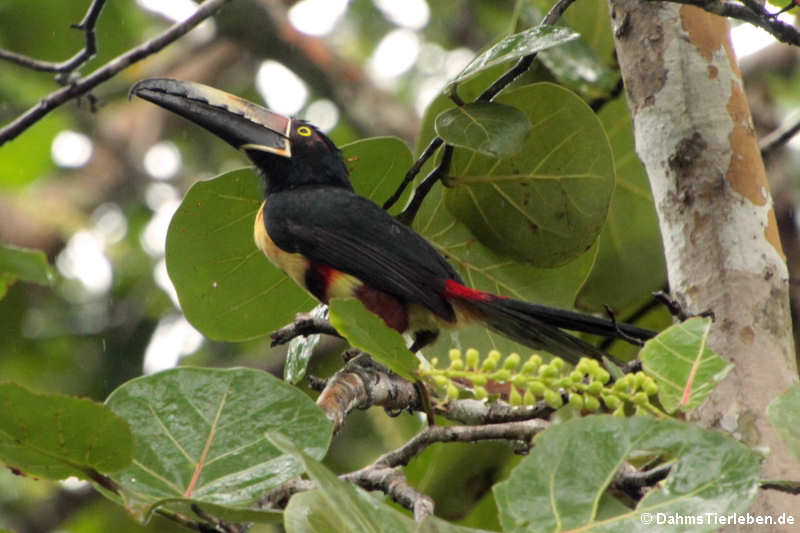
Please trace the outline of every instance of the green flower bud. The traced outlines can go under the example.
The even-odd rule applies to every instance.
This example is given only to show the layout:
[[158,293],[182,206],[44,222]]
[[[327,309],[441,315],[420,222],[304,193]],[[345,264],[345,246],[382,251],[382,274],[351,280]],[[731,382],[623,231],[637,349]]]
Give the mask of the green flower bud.
[[535,404],[536,402],[536,397],[532,392],[529,387],[525,392],[523,396],[523,404],[527,406],[531,406]]
[[578,410],[582,410],[584,406],[584,401],[583,397],[579,394],[575,393],[571,393],[569,396],[569,405]]
[[550,364],[556,371],[561,370],[564,366],[564,360],[559,357],[555,357],[551,360]]
[[602,395],[603,402],[609,410],[614,410],[618,408],[624,404],[621,399],[616,396],[612,395]]
[[658,393],[659,389],[658,385],[653,379],[648,376],[648,378],[643,386],[643,390],[648,396],[652,396]]
[[538,371],[538,375],[541,377],[550,378],[554,377],[558,374],[558,370],[550,364],[546,364],[539,367]]
[[444,388],[449,382],[448,378],[442,375],[434,375],[432,378],[434,382],[435,385],[440,388]]
[[572,383],[578,383],[582,381],[584,377],[584,374],[576,370],[574,370],[569,374],[569,378]]
[[592,382],[588,384],[586,390],[589,394],[596,395],[600,394],[603,389],[603,384],[598,381],[592,381]]
[[461,360],[461,351],[458,349],[454,348],[449,350],[448,355],[448,356],[451,362],[452,361]]
[[497,350],[492,350],[487,354],[487,358],[490,359],[494,360],[495,363],[499,362],[501,358],[501,353]]
[[435,357],[430,360],[431,366],[435,368],[436,367],[438,366],[439,360],[439,359]]
[[516,387],[512,386],[510,390],[509,397],[509,403],[513,406],[522,406],[522,397]]
[[493,373],[491,377],[496,380],[502,382],[510,380],[511,376],[511,372],[506,369],[500,369]]
[[451,401],[458,399],[460,393],[458,387],[457,387],[452,383],[450,383],[447,387],[446,400]]
[[484,400],[488,398],[488,394],[486,389],[482,386],[475,386],[473,389],[473,393],[476,399],[480,400]]
[[618,418],[625,418],[625,412],[624,407],[622,404],[621,406],[614,410],[612,414],[614,416]]
[[544,399],[548,406],[554,409],[557,409],[563,406],[563,400],[560,394],[552,390],[548,389],[544,393]]
[[632,402],[638,406],[645,405],[649,402],[648,396],[645,392],[641,391],[633,395]]
[[511,353],[503,362],[503,368],[508,370],[513,371],[518,367],[520,362],[520,358],[519,354],[515,353]]
[[466,368],[473,370],[477,370],[479,366],[480,355],[477,349],[471,348],[466,351]]
[[588,375],[591,369],[590,359],[582,357],[579,361],[575,369],[576,371],[581,373],[582,376]]
[[451,363],[448,370],[452,370],[459,371],[464,369],[464,361],[460,359],[451,359]]
[[511,383],[515,386],[521,389],[524,389],[528,381],[528,380],[525,375],[518,374],[514,375],[511,379]]
[[542,397],[547,389],[547,388],[543,382],[537,380],[529,382],[528,388],[535,396]]
[[610,374],[604,369],[598,369],[600,370],[595,373],[595,379],[599,382],[604,385],[608,383],[610,380]]
[[589,395],[585,395],[583,397],[585,409],[590,412],[597,412],[600,408],[600,403],[598,399],[594,396]]

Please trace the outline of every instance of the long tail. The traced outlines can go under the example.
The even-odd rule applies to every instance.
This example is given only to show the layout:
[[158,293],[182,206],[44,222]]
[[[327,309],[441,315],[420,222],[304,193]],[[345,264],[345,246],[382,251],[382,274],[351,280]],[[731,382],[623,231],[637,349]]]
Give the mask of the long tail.
[[515,341],[535,349],[541,349],[562,357],[574,364],[582,357],[586,356],[598,359],[609,356],[601,350],[587,342],[560,329],[561,328],[609,337],[617,337],[627,340],[635,339],[643,341],[655,336],[656,332],[630,325],[583,314],[496,296],[460,286],[457,288],[449,284],[448,297],[452,301],[485,322],[490,329]]

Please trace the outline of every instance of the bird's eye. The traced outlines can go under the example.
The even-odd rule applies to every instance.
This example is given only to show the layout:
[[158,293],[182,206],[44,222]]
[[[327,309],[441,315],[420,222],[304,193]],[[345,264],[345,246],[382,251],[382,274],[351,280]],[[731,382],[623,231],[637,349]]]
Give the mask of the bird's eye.
[[310,136],[312,133],[312,129],[307,126],[301,126],[296,130],[299,135],[304,136]]

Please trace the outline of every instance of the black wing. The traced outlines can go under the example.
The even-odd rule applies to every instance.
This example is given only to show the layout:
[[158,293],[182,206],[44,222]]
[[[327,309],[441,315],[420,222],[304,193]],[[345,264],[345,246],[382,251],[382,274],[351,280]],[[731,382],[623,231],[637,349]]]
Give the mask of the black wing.
[[345,189],[330,187],[305,187],[298,189],[270,194],[267,199],[265,225],[270,238],[282,249],[288,252],[299,253],[312,260],[354,276],[373,288],[389,293],[405,301],[423,305],[449,322],[455,319],[453,308],[442,294],[447,279],[461,280],[452,266],[422,237],[395,219],[371,201]]

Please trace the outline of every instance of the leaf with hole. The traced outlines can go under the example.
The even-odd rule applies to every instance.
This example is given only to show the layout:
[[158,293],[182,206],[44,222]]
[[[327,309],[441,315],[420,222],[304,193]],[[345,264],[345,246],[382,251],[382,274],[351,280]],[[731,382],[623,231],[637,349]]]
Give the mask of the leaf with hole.
[[696,317],[670,327],[646,343],[640,353],[643,369],[649,375],[654,378],[659,386],[659,400],[666,411],[671,414],[678,410],[688,412],[699,406],[722,379],[723,379],[734,366],[713,352],[707,345],[708,334],[712,323],[710,319]]
[[520,150],[523,142],[531,129],[531,125],[525,113],[515,107],[491,102],[469,103],[443,112],[436,119],[435,126],[436,134],[449,144],[470,149],[492,157],[501,158],[512,154]]
[[[284,369],[284,380],[292,384],[298,383],[305,375],[308,363],[313,353],[321,338],[321,334],[312,334],[314,335],[299,336],[292,339],[288,344]],[[308,314],[313,318],[317,318],[328,319],[328,306],[321,304],[313,308]]]
[[127,382],[113,392],[105,402],[111,409],[130,423],[137,442],[133,464],[112,477],[121,487],[124,504],[139,520],[146,521],[159,505],[180,508],[187,503],[212,504],[231,508],[231,512],[243,510],[268,491],[300,473],[302,467],[294,458],[283,453],[265,440],[265,433],[279,429],[310,455],[320,458],[325,454],[331,438],[331,426],[321,410],[304,393],[265,372],[251,369],[209,369],[181,367]]
[[19,474],[58,480],[73,476],[90,481],[92,471],[107,473],[117,471],[131,463],[133,452],[133,437],[127,423],[105,406],[86,399],[53,394],[40,394],[13,383],[2,383],[0,390],[0,460]]
[[614,187],[614,166],[611,148],[601,123],[591,109],[574,93],[551,83],[538,83],[500,94],[496,101],[517,107],[525,113],[533,126],[520,153],[499,159],[464,150],[455,150],[447,182],[446,203],[448,210],[460,221],[467,225],[479,240],[494,251],[517,261],[526,261],[541,267],[552,267],[566,264],[587,251],[595,241],[605,223]]
[[[758,490],[761,457],[746,446],[719,432],[672,420],[656,420],[640,416],[627,419],[602,415],[575,419],[551,427],[536,437],[531,454],[522,460],[506,481],[493,486],[503,531],[510,533],[587,530],[613,533],[650,531],[653,527],[642,519],[648,512],[652,516],[706,516],[706,512],[722,515],[746,511]],[[672,467],[666,480],[651,489],[633,510],[619,503],[598,505],[605,499],[616,499],[608,487],[625,460],[642,453],[655,454]],[[719,526],[707,521],[703,524],[668,523],[658,525],[658,531],[680,532],[716,530]]]

